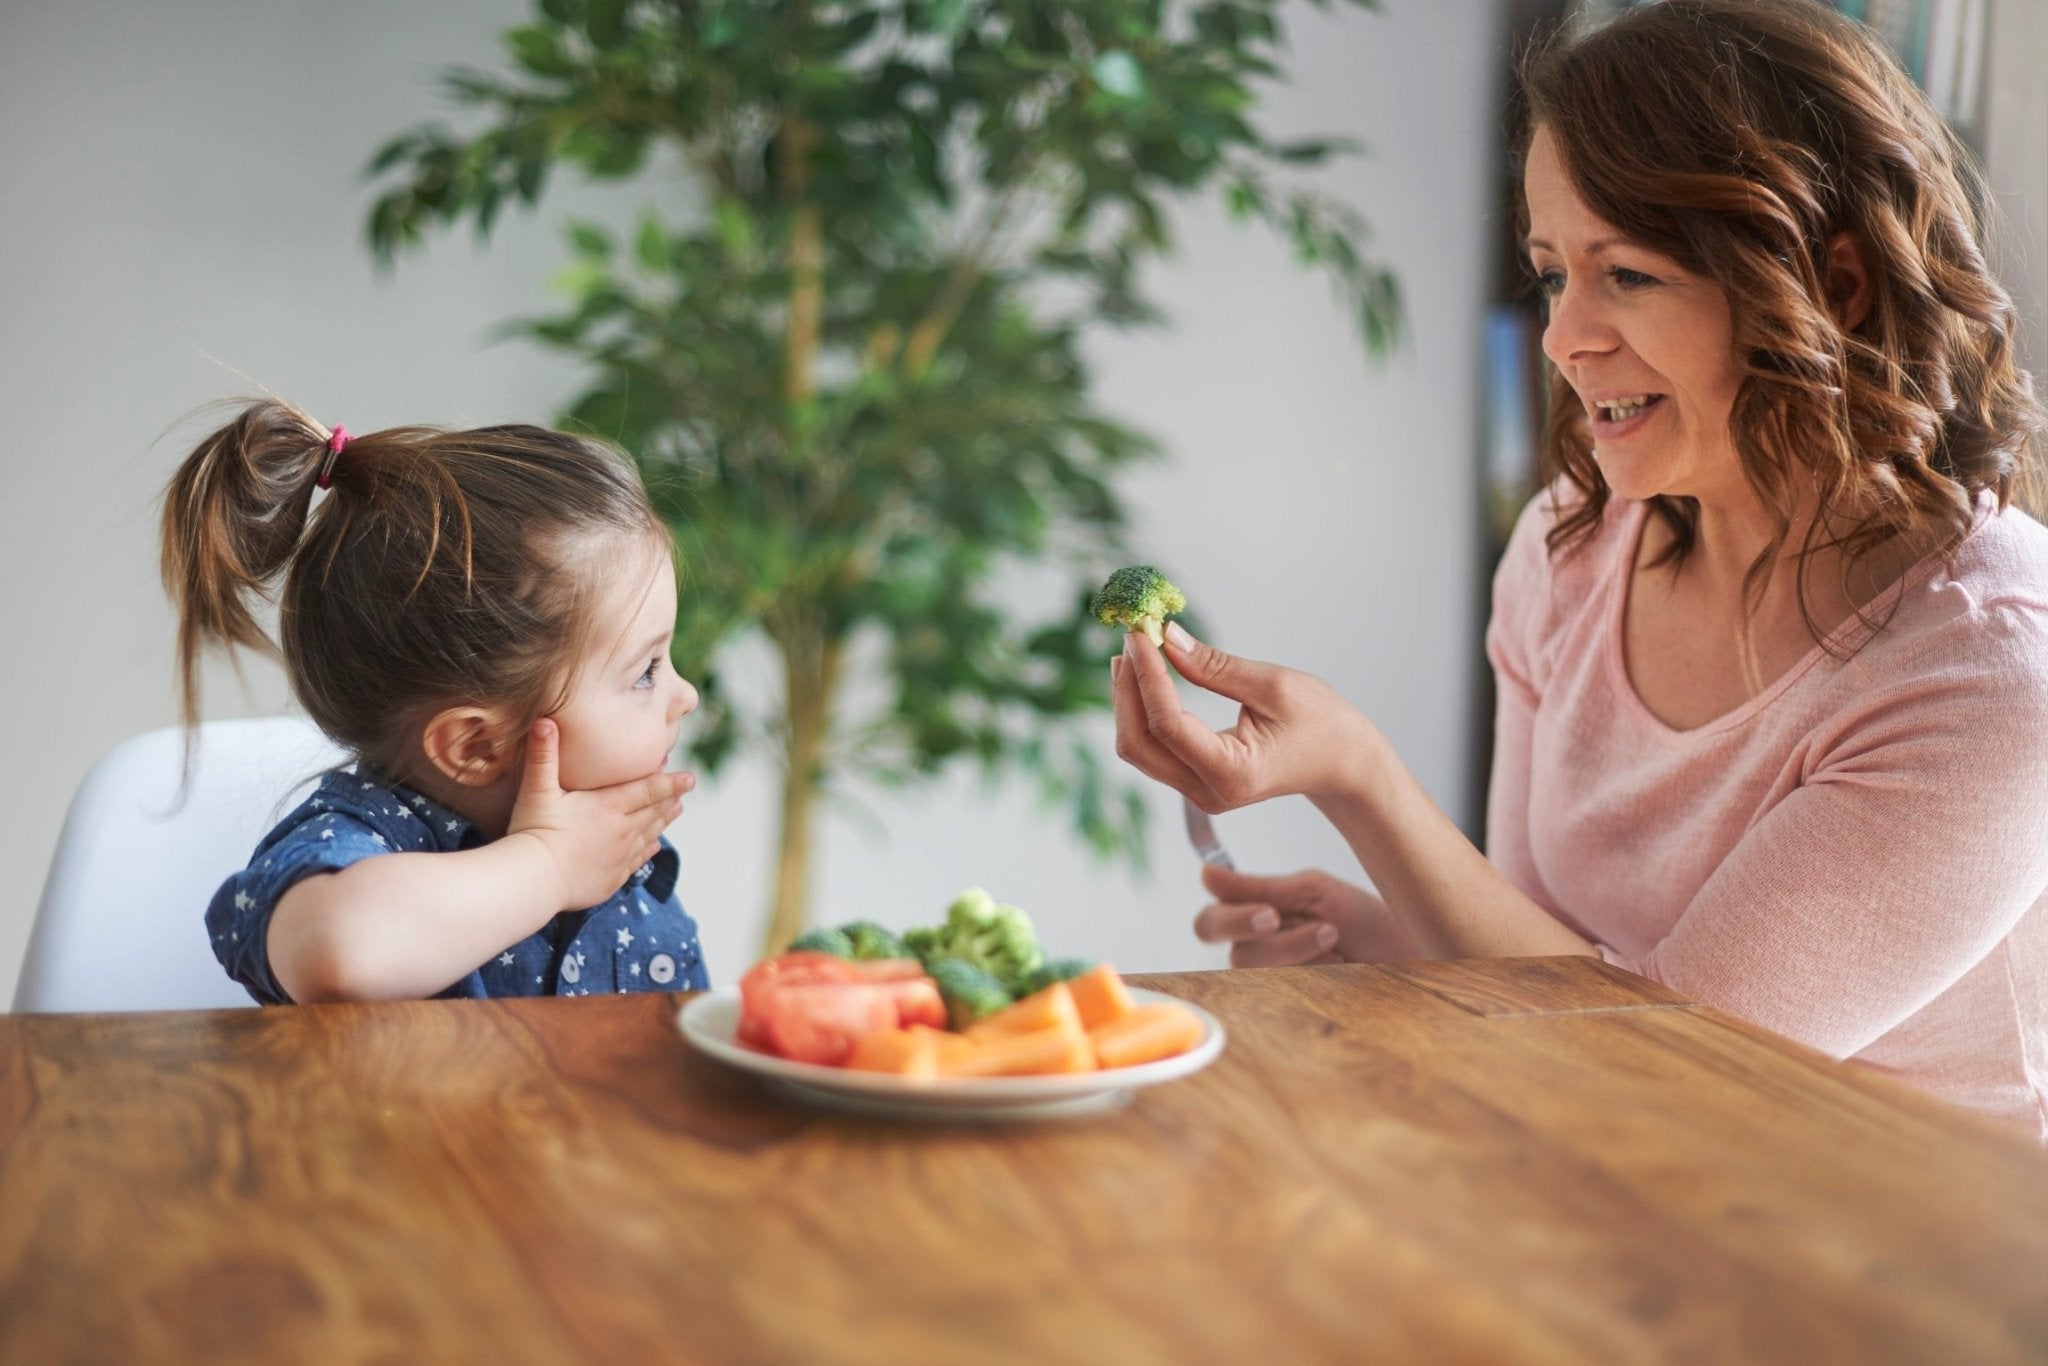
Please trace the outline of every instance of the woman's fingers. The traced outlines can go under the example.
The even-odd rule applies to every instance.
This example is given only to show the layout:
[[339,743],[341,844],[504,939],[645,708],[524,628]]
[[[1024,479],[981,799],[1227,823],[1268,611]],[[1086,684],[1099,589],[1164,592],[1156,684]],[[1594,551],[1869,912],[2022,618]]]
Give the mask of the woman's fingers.
[[1293,966],[1314,962],[1324,957],[1335,945],[1338,935],[1335,927],[1324,922],[1308,922],[1295,927],[1233,943],[1231,961],[1234,967]]
[[1189,766],[1159,742],[1152,733],[1142,697],[1135,681],[1136,669],[1128,654],[1115,658],[1112,667],[1112,698],[1115,716],[1117,754],[1145,774],[1176,789],[1205,807],[1214,807],[1217,798],[1206,782]]
[[1259,937],[1279,929],[1282,919],[1278,910],[1270,905],[1248,902],[1220,902],[1205,906],[1195,917],[1194,927],[1197,938],[1206,944],[1234,943]]

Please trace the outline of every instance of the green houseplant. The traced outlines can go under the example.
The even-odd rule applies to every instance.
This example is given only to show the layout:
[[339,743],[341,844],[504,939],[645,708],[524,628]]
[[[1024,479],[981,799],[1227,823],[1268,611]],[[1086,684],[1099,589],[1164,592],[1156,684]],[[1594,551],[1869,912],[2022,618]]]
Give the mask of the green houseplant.
[[[515,73],[445,72],[452,98],[481,115],[472,131],[425,126],[392,139],[370,164],[380,187],[367,230],[384,261],[437,226],[466,220],[485,235],[506,203],[536,203],[557,169],[641,182],[666,198],[627,235],[573,222],[566,312],[512,328],[584,360],[591,379],[564,419],[633,450],[684,553],[676,655],[706,698],[691,758],[708,771],[745,744],[772,745],[785,769],[769,948],[803,928],[816,801],[844,774],[907,783],[961,760],[1029,772],[1100,852],[1139,854],[1144,810],[1135,791],[1112,781],[1074,723],[1107,704],[1101,629],[1084,614],[1088,590],[1125,556],[1118,472],[1154,451],[1147,438],[1094,407],[1080,341],[1087,328],[1160,322],[1140,289],[1140,265],[1171,246],[1164,208],[1174,198],[1220,195],[1234,215],[1271,225],[1339,286],[1375,354],[1392,346],[1400,312],[1393,278],[1363,254],[1364,224],[1347,208],[1285,183],[1290,172],[1351,149],[1330,140],[1277,145],[1251,123],[1258,85],[1282,74],[1281,0],[1173,5],[1161,0],[870,0],[541,0],[534,21],[505,34]],[[743,699],[720,676],[729,647],[758,631],[781,662],[782,696]],[[1035,568],[1072,584],[1038,614],[1017,605],[1014,583]]]

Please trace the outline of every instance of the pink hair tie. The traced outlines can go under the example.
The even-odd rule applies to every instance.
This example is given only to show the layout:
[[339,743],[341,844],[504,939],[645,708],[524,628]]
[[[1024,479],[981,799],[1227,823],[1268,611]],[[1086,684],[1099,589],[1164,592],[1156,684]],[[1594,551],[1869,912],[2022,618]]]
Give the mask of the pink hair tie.
[[331,487],[333,470],[338,458],[350,440],[347,430],[344,426],[336,425],[326,445],[327,455],[316,479],[316,486],[323,490]]

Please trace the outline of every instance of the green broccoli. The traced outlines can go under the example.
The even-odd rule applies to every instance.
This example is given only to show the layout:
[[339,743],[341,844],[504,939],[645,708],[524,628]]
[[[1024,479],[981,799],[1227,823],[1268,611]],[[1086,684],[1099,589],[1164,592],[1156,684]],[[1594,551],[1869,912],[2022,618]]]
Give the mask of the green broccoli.
[[921,927],[904,932],[903,942],[929,969],[933,960],[947,958],[960,959],[994,976],[1013,995],[1043,961],[1043,954],[1028,916],[1020,908],[999,903],[985,889],[973,888],[962,892],[950,905],[944,923],[935,927]]
[[1132,565],[1116,570],[1094,597],[1089,610],[1104,625],[1120,625],[1129,630],[1141,630],[1156,644],[1162,643],[1164,618],[1186,609],[1186,597],[1155,568],[1145,565]]
[[854,943],[845,929],[820,927],[809,930],[795,938],[789,945],[790,951],[809,951],[825,953],[837,957],[850,960],[857,957]]
[[993,975],[966,961],[951,957],[937,957],[926,962],[926,970],[938,989],[947,1006],[949,1022],[954,1029],[962,1029],[1012,1003],[1012,993]]
[[838,930],[849,939],[852,959],[862,961],[880,959],[898,959],[912,956],[903,942],[894,932],[872,921],[861,920],[841,925]]
[[1098,966],[1094,960],[1072,957],[1045,961],[1025,982],[1019,992],[1020,997],[1030,995],[1058,982],[1067,981],[1084,974]]

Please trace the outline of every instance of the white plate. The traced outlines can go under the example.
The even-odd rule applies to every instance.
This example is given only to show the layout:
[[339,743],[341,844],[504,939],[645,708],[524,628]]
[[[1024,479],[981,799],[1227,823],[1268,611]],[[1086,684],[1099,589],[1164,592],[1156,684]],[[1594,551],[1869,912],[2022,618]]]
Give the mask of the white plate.
[[1048,1118],[1105,1109],[1125,1102],[1133,1089],[1181,1078],[1207,1066],[1225,1048],[1225,1029],[1209,1012],[1174,996],[1131,987],[1133,1002],[1175,1001],[1197,1015],[1205,1030],[1199,1042],[1187,1053],[1145,1064],[1099,1072],[1016,1077],[916,1079],[787,1060],[760,1052],[735,1041],[740,1002],[737,988],[725,988],[691,998],[678,1013],[678,1028],[692,1045],[717,1060],[764,1077],[806,1100],[872,1114],[943,1121]]

